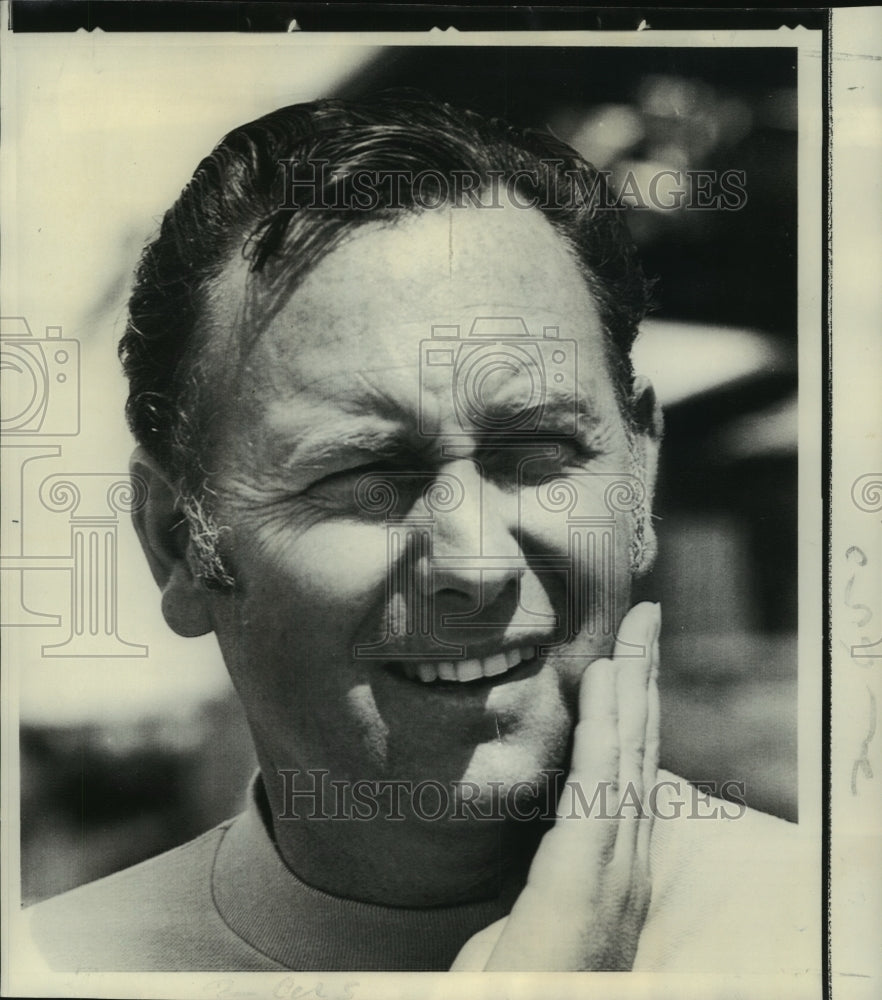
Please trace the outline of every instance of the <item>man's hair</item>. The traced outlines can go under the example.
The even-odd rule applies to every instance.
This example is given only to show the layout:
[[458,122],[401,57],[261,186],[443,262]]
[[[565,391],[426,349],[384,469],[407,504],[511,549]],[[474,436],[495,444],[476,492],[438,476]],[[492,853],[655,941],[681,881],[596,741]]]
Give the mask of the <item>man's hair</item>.
[[[355,227],[427,210],[426,197],[434,178],[465,174],[478,178],[479,189],[508,181],[521,200],[532,198],[573,254],[596,304],[604,331],[611,374],[626,420],[633,376],[629,352],[647,305],[648,287],[620,211],[608,208],[601,175],[575,151],[551,134],[514,128],[412,91],[398,91],[359,101],[323,100],[282,108],[231,131],[200,164],[175,204],[165,213],[158,236],[145,248],[137,270],[120,355],[131,387],[126,410],[131,430],[138,441],[177,483],[182,495],[203,504],[207,480],[204,464],[205,431],[219,402],[208,389],[213,367],[206,363],[207,314],[212,290],[237,254],[249,264],[245,301],[238,323],[248,338],[256,337],[308,273]],[[408,184],[376,184],[369,211],[363,208],[353,188],[354,177],[385,172],[406,172],[423,177],[419,190]],[[292,191],[319,176],[322,183],[317,197],[296,207]],[[455,204],[456,192],[434,181],[436,204]]]

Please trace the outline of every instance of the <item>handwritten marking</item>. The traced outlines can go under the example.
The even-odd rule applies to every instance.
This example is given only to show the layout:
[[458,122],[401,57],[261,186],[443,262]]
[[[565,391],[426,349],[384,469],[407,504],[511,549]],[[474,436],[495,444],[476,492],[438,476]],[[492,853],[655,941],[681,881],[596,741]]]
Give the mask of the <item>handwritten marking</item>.
[[876,727],[876,699],[868,685],[867,690],[870,700],[870,719],[868,731],[861,745],[861,754],[854,762],[851,779],[851,791],[854,796],[858,795],[857,784],[858,774],[862,773],[867,780],[872,780],[874,773],[868,756],[869,745],[875,735]]
[[[852,613],[851,627],[861,630],[857,644],[842,644],[848,652],[851,662],[865,670],[873,664],[866,661],[882,658],[882,636],[874,642],[863,631],[875,617],[871,606],[854,599],[854,591],[858,573],[870,565],[871,560],[861,547],[852,544],[845,552],[845,559],[853,568],[844,588],[844,604]],[[853,797],[858,795],[859,777],[872,782],[874,774],[869,755],[869,747],[875,735],[877,724],[877,699],[868,681],[865,685],[869,701],[869,721],[867,730],[852,766],[850,787]],[[860,475],[854,481],[851,488],[851,499],[856,508],[864,513],[875,514],[882,510],[882,473],[874,472]]]

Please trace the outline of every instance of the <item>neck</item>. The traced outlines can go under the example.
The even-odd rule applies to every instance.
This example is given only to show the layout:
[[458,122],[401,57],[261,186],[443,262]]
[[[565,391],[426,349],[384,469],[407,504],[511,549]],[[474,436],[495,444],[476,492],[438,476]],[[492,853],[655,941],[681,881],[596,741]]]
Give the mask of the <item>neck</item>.
[[397,808],[387,794],[379,810],[363,802],[357,811],[344,807],[333,794],[320,797],[305,795],[279,795],[279,787],[266,783],[276,847],[288,867],[306,884],[336,896],[380,905],[411,908],[449,906],[498,898],[508,906],[523,886],[533,855],[548,824],[488,818],[484,815],[454,811],[436,820],[410,811],[401,803]]

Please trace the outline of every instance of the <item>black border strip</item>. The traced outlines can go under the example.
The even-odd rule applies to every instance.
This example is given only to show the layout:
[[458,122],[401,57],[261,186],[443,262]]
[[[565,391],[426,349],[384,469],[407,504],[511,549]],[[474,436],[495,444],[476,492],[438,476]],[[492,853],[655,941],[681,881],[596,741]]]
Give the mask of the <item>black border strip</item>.
[[823,384],[822,388],[821,495],[823,508],[821,558],[826,560],[826,567],[822,565],[822,612],[824,635],[822,658],[822,833],[821,856],[822,901],[822,989],[825,1000],[832,996],[831,853],[832,849],[832,772],[831,745],[832,697],[832,609],[831,605],[832,567],[832,419],[833,395],[832,372],[832,252],[833,248],[832,171],[832,10],[828,10],[822,36],[822,98],[824,109],[822,124],[822,230],[825,243],[822,264],[821,298],[823,323],[821,360]]
[[829,7],[732,8],[654,7],[632,3],[605,6],[487,3],[482,4],[247,2],[243,0],[10,0],[9,25],[14,32],[72,32],[80,29],[113,32],[287,32],[295,20],[298,29],[309,32],[364,31],[408,32],[453,27],[461,31],[502,30],[521,31],[548,30],[636,31],[643,20],[654,30],[690,30],[771,29],[802,26],[821,31],[829,21]]

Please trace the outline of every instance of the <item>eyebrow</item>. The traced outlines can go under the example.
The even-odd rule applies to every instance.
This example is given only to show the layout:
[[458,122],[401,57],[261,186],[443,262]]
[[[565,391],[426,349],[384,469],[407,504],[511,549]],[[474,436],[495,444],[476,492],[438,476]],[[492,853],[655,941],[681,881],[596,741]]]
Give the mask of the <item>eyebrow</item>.
[[[482,407],[489,424],[498,422],[504,425],[495,430],[478,425],[474,426],[474,436],[479,440],[489,437],[497,441],[501,438],[511,438],[519,441],[556,435],[579,438],[590,437],[604,422],[604,411],[595,401],[592,394],[581,389],[575,394],[565,387],[550,386],[546,388],[540,401],[532,405],[523,406],[523,397],[513,396],[497,399]],[[510,428],[504,426],[507,421],[511,421]]]
[[[344,407],[335,411],[330,427],[326,424],[303,434],[302,424],[288,428],[284,420],[279,422],[271,456],[274,466],[293,470],[338,465],[353,457],[367,456],[379,459],[405,459],[417,461],[445,435],[431,435],[420,431],[418,417],[405,404],[356,391],[335,403]],[[485,439],[510,439],[513,443],[552,435],[572,432],[572,419],[576,417],[575,437],[590,436],[602,422],[603,414],[581,390],[576,397],[568,389],[551,386],[539,404],[525,407],[517,396],[495,400],[484,409],[490,421],[503,421],[523,415],[524,423],[535,430],[501,429],[495,432],[476,424],[467,435],[473,439],[478,449]]]
[[393,458],[415,455],[412,439],[405,426],[379,421],[375,424],[366,426],[363,418],[357,421],[353,420],[335,422],[333,431],[323,428],[312,433],[302,434],[294,441],[285,436],[272,448],[274,465],[294,470],[338,464],[349,457],[371,456],[378,458]]
[[[438,448],[443,438],[421,435],[417,438],[409,427],[391,425],[365,426],[363,422],[352,426],[347,424],[332,434],[322,431],[302,437],[298,441],[281,443],[273,452],[274,465],[292,472],[344,467],[352,460],[373,460],[406,461],[415,465],[427,461],[427,453]],[[535,431],[518,431],[486,432],[479,428],[470,436],[475,453],[480,453],[483,444],[503,442],[516,448],[566,433],[571,434],[571,426],[567,422],[572,417],[572,405],[565,415],[555,407],[556,414],[546,427],[544,419]],[[587,413],[588,421],[579,420],[574,438],[584,438],[593,432],[599,422]]]
[[[490,403],[484,408],[489,418],[503,419],[520,415],[532,418],[539,416],[539,431],[554,432],[565,419],[574,415],[578,418],[580,427],[589,427],[601,422],[601,413],[581,394],[576,398],[562,392],[548,393],[541,402],[531,406],[523,406],[521,401],[516,399],[504,399]],[[546,421],[549,426],[544,428]]]

